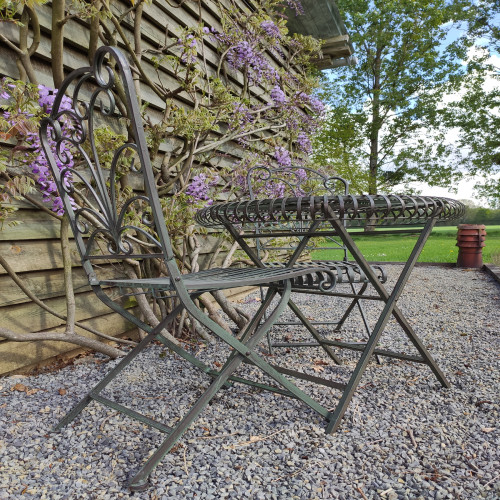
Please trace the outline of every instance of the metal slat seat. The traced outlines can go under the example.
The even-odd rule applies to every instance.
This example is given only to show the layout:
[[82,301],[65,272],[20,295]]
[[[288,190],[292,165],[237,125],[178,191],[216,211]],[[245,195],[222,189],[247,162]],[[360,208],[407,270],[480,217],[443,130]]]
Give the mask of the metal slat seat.
[[[284,266],[272,266],[261,268],[242,269],[238,268],[217,268],[181,275],[180,279],[187,290],[202,290],[206,291],[227,289],[240,287],[243,281],[246,286],[261,285],[288,280],[292,280],[292,285],[303,282],[299,278],[307,276],[311,287],[333,290],[335,286],[335,276],[331,271],[320,265],[301,265],[291,268]],[[108,279],[99,281],[101,286],[111,286],[152,289],[156,290],[175,291],[174,285],[169,277],[157,277],[159,278],[136,279]]]

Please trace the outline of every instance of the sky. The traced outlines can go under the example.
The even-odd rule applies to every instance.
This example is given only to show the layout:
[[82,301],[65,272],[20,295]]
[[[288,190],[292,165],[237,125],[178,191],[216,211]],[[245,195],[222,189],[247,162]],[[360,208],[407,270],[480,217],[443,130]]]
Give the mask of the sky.
[[424,183],[411,183],[411,186],[420,191],[422,195],[446,197],[459,200],[472,200],[484,207],[489,207],[488,203],[484,200],[480,200],[475,196],[473,186],[481,179],[464,180],[453,187],[457,187],[457,192],[455,193],[446,188],[438,187],[431,187]]
[[[474,186],[484,182],[481,176],[469,177],[452,186],[448,189],[440,187],[432,187],[425,183],[416,182],[410,183],[410,187],[418,191],[423,195],[438,196],[461,200],[470,200],[483,207],[489,207],[488,200],[479,198],[475,192]],[[461,28],[454,27],[450,29],[447,36],[442,45],[444,49],[448,44],[457,39],[464,33],[465,26]],[[499,81],[492,77],[487,79],[484,86],[487,91],[499,86]],[[493,53],[489,60],[492,65],[500,70],[500,55],[497,53]],[[450,144],[452,144],[458,135],[458,130],[451,130],[447,135]],[[477,46],[488,45],[488,40],[485,39],[476,41]],[[395,186],[393,190],[396,192],[404,192],[404,186]],[[492,19],[493,24],[500,25],[500,15]],[[457,99],[457,94],[448,96],[448,103]],[[471,58],[474,51],[479,51],[479,47],[471,49]],[[447,99],[442,99],[445,106]]]

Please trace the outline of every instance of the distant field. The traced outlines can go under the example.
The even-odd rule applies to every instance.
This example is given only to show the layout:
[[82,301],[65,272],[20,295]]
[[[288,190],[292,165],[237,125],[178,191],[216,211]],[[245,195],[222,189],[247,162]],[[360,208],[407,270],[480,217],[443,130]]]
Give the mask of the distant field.
[[[387,235],[367,236],[356,234],[352,237],[369,262],[370,261],[402,262],[407,260],[416,241],[418,235]],[[433,230],[419,258],[419,262],[430,262],[453,263],[457,261],[458,249],[456,242],[457,227],[439,227]],[[500,225],[486,226],[486,245],[483,249],[483,262],[500,264]],[[331,259],[336,260],[340,259],[339,252],[318,249],[312,252],[312,259],[325,260]]]

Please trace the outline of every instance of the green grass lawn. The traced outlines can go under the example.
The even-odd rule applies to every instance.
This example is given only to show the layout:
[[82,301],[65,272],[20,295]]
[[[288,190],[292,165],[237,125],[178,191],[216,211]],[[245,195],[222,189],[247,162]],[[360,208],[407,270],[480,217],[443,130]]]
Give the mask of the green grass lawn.
[[[370,261],[402,262],[407,260],[416,241],[418,235],[385,235],[367,236],[356,234],[352,237],[369,262]],[[456,243],[457,227],[438,227],[433,230],[419,258],[419,262],[455,263],[457,261],[458,249]],[[486,245],[483,249],[483,262],[500,264],[500,225],[486,226],[487,235],[485,240]],[[311,253],[313,260],[341,260],[341,254],[337,251],[319,249]],[[326,242],[321,246],[327,246]]]

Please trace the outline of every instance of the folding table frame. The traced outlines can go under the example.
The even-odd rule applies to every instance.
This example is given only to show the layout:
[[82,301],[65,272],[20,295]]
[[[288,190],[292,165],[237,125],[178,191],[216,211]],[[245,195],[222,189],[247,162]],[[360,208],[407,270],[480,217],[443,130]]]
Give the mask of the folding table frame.
[[[224,226],[257,266],[265,267],[254,248],[246,240],[260,238],[262,234],[255,231],[255,224],[267,226],[269,236],[300,236],[301,240],[287,263],[289,268],[300,267],[299,257],[308,244],[310,238],[319,236],[318,230],[324,222],[328,222],[334,232],[348,249],[376,292],[373,296],[354,294],[351,297],[363,300],[378,300],[384,303],[383,309],[366,342],[350,343],[315,337],[321,346],[331,346],[359,351],[361,355],[346,385],[338,382],[336,387],[342,390],[342,396],[334,411],[327,416],[328,423],[326,429],[328,433],[336,431],[372,356],[379,355],[428,365],[443,387],[449,387],[448,381],[397,305],[398,300],[414,266],[436,222],[462,217],[465,207],[459,202],[445,198],[433,197],[388,195],[326,196],[294,197],[275,199],[258,199],[241,202],[232,202],[205,208],[197,214],[197,221],[208,227]],[[423,225],[416,243],[391,293],[382,284],[346,229],[346,223],[360,226],[366,224],[390,225],[394,224]],[[391,316],[395,318],[410,341],[415,346],[419,355],[408,355],[376,347]],[[285,222],[301,221],[301,230],[284,231],[281,224]],[[320,293],[335,296],[339,294],[334,291],[323,291],[311,290],[310,293]],[[301,376],[290,371],[291,376]],[[273,226],[279,227],[276,231],[271,230]],[[292,286],[292,291],[298,290]],[[402,234],[406,231],[399,229]]]

